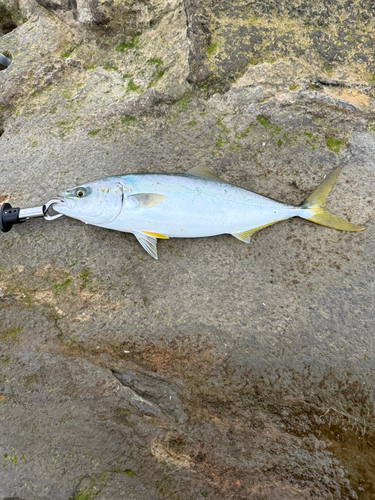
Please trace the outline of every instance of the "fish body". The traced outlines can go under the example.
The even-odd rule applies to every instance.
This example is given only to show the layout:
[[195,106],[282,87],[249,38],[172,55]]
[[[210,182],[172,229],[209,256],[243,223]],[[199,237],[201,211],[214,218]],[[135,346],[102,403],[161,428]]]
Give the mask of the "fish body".
[[[203,179],[188,175],[142,174],[119,177],[117,181],[122,184],[126,193],[121,211],[115,219],[109,223],[105,223],[104,227],[126,232],[141,231],[157,233],[170,237],[204,237],[236,232],[263,225],[267,225],[293,216],[302,214],[303,209],[280,203],[238,187],[207,179]],[[156,201],[161,200],[149,208],[148,202],[142,203],[142,193],[157,194]]]
[[87,183],[64,192],[60,194],[61,202],[54,205],[54,210],[87,223],[114,230],[133,233],[141,244],[153,257],[157,258],[156,243],[158,238],[185,237],[204,237],[225,234],[230,234],[248,244],[252,233],[274,223],[297,216],[328,226],[351,231],[362,229],[329,213],[324,207],[324,200],[339,174],[341,167],[330,174],[314,192],[305,203],[299,206],[285,204],[227,183],[203,167],[196,167],[182,174],[133,174],[109,177]]

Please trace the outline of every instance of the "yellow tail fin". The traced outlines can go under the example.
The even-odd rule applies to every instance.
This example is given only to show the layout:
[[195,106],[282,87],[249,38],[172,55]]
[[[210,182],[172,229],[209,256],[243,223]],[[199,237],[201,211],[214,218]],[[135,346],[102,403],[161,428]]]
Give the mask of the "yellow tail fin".
[[360,231],[365,229],[338,217],[328,211],[325,207],[325,202],[328,195],[335,183],[343,167],[342,165],[330,173],[305,201],[301,206],[309,210],[313,214],[307,218],[307,219],[321,225],[339,230],[348,231]]

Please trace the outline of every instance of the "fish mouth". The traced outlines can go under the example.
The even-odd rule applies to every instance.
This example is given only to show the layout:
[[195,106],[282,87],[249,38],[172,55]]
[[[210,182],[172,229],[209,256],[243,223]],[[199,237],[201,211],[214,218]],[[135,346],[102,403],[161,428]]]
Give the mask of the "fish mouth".
[[53,204],[52,207],[53,210],[59,213],[66,213],[64,212],[69,211],[73,210],[76,204],[76,201],[70,198],[64,197],[60,195],[56,197],[56,203]]

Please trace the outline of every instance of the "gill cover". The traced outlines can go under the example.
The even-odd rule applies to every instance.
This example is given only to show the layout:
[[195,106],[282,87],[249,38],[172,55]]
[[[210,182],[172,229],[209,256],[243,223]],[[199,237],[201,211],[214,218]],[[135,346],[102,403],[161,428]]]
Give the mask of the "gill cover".
[[100,226],[112,222],[120,214],[123,203],[123,185],[116,179],[107,178],[80,185],[60,193],[59,197],[63,201],[54,205],[54,210],[65,215],[82,221],[83,222]]

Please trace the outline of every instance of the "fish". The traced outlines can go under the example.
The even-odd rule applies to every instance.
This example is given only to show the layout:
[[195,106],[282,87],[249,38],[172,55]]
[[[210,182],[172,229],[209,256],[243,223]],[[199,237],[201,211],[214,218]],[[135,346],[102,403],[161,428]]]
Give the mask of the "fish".
[[62,192],[58,197],[59,201],[53,205],[53,209],[57,212],[91,225],[133,234],[141,245],[153,258],[157,259],[157,239],[206,237],[224,234],[229,234],[245,243],[249,243],[252,234],[261,229],[292,217],[299,217],[336,230],[347,231],[361,231],[365,229],[338,217],[326,209],[326,199],[337,179],[343,167],[338,167],[325,177],[323,181],[301,205],[292,205],[277,201],[229,183],[217,176],[204,166],[196,166],[183,173],[135,173],[108,177],[88,182]]

